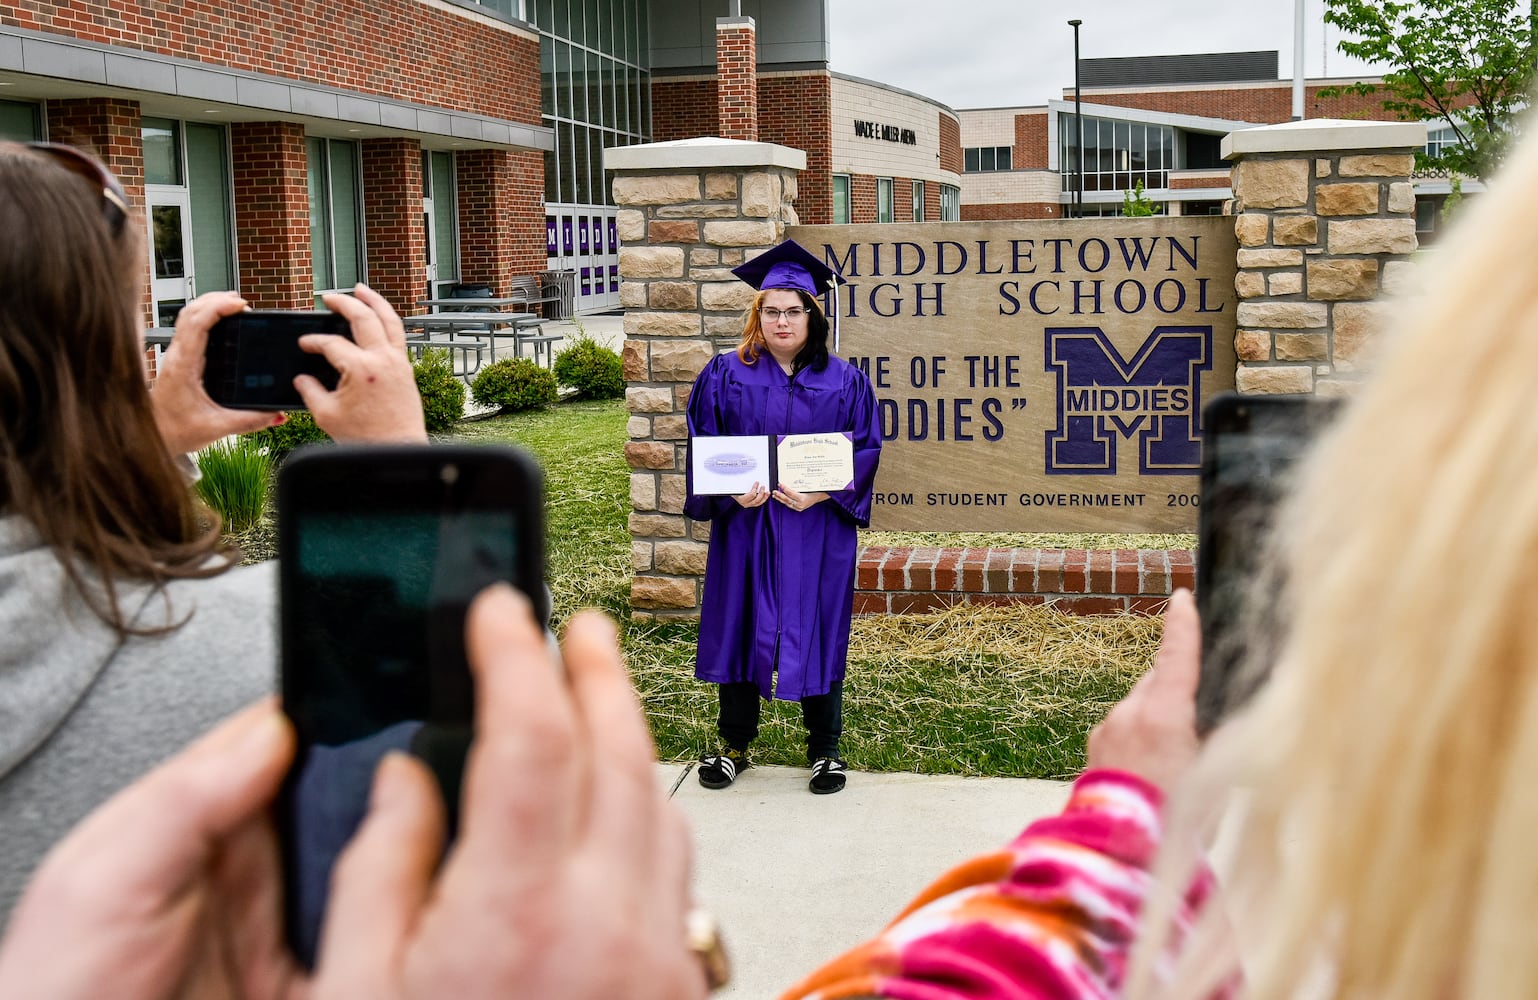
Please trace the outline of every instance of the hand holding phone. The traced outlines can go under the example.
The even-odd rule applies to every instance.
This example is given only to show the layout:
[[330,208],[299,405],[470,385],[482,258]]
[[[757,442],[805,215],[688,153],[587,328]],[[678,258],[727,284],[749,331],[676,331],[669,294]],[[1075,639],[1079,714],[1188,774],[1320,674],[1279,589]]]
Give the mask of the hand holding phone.
[[1197,589],[1202,641],[1201,674],[1197,692],[1197,730],[1204,735],[1217,725],[1223,716],[1246,700],[1264,679],[1264,664],[1253,664],[1254,643],[1274,634],[1279,627],[1272,602],[1279,595],[1256,592],[1276,512],[1295,466],[1321,428],[1335,414],[1337,401],[1313,396],[1245,396],[1226,394],[1214,398],[1204,410],[1200,505],[1198,519]]
[[150,399],[156,427],[172,453],[194,452],[227,436],[255,431],[283,422],[270,412],[231,409],[220,405],[211,399],[204,386],[207,336],[210,328],[220,317],[240,312],[248,304],[235,292],[213,292],[198,296],[181,309],[177,317],[172,343],[160,357]]
[[283,707],[298,736],[298,753],[276,810],[284,860],[287,927],[296,956],[312,962],[333,864],[367,811],[370,784],[378,762],[391,751],[407,751],[426,763],[438,780],[451,836],[457,828],[460,780],[475,718],[473,688],[465,651],[465,617],[473,598],[492,583],[508,582],[528,596],[542,624],[549,617],[543,578],[543,502],[539,471],[532,461],[512,449],[465,447],[370,447],[299,451],[284,464],[279,477],[279,545]]
[[351,338],[351,329],[346,317],[330,311],[270,311],[246,310],[223,316],[209,328],[203,377],[205,390],[215,403],[232,409],[291,410],[307,408],[295,384],[296,376],[307,375],[328,389],[334,389],[342,376],[324,355],[304,351],[300,338],[314,333]]

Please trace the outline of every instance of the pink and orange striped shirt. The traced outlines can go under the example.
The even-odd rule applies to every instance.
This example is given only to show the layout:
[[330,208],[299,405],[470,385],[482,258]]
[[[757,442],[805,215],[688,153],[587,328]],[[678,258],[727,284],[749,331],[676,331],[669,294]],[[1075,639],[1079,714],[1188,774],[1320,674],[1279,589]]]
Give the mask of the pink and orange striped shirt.
[[[858,997],[897,1000],[1107,1000],[1119,996],[1141,906],[1152,882],[1148,869],[1160,842],[1162,793],[1142,779],[1118,771],[1087,771],[1077,782],[1062,813],[1029,825],[1010,845],[953,869],[928,887],[879,936],[832,961],[783,995],[782,1000],[853,1000]],[[1185,926],[1208,893],[1210,878],[1204,876],[1186,897],[1180,923]]]

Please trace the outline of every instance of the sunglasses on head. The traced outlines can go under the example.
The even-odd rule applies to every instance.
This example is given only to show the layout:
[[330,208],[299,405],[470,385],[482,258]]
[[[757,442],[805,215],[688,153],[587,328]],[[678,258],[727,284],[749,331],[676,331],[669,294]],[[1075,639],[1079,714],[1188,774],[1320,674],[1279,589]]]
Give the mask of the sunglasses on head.
[[42,153],[64,168],[84,179],[100,192],[103,216],[115,237],[121,234],[129,214],[129,204],[127,196],[119,181],[100,161],[78,148],[58,143],[35,142],[26,144],[26,148]]

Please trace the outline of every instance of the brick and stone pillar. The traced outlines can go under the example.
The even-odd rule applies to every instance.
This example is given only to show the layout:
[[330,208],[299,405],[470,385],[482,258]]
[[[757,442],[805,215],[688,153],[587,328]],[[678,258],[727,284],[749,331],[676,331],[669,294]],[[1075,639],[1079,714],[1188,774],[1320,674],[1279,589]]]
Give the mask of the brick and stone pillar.
[[365,243],[368,249],[368,284],[387,299],[402,316],[418,311],[415,304],[426,292],[426,249],[422,218],[422,157],[420,143],[406,139],[374,139],[361,142]]
[[240,275],[240,292],[255,309],[314,309],[314,281],[312,264],[306,142],[303,124],[284,122],[238,122],[231,125],[232,161],[235,198],[235,229]]
[[758,117],[756,28],[754,18],[744,17],[717,18],[717,85],[720,137],[756,142],[758,138]]
[[1422,123],[1310,120],[1233,132],[1223,140],[1223,155],[1236,163],[1232,172],[1235,224],[1238,240],[1236,386],[1244,394],[1314,393],[1335,395],[1348,392],[1368,355],[1389,304],[1375,299],[1406,288],[1413,278],[1410,257],[1416,249],[1415,199],[1410,179],[1416,150],[1424,146],[1427,131]]
[[491,149],[456,152],[456,180],[460,234],[460,282],[489,284],[497,295],[507,294],[510,278],[538,275],[547,268],[543,202],[544,190],[543,157],[541,153]]
[[615,171],[614,198],[617,205],[625,331],[624,360],[629,417],[626,459],[631,468],[632,604],[639,617],[680,617],[698,615],[709,526],[684,517],[687,425],[686,407],[693,380],[716,352],[736,347],[753,291],[729,270],[783,240],[787,226],[798,224],[793,204],[806,158],[802,151],[776,145],[713,138],[608,149],[605,166]]

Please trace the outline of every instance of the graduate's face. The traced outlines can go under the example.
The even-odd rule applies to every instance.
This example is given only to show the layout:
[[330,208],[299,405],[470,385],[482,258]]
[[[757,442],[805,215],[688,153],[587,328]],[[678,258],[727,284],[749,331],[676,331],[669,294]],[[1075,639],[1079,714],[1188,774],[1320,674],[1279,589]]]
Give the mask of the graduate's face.
[[806,344],[809,334],[809,319],[799,294],[791,290],[776,289],[765,292],[759,316],[768,351],[782,365],[791,363]]

